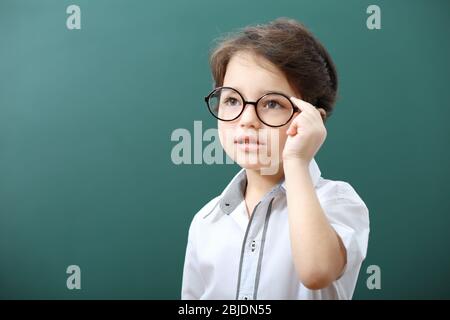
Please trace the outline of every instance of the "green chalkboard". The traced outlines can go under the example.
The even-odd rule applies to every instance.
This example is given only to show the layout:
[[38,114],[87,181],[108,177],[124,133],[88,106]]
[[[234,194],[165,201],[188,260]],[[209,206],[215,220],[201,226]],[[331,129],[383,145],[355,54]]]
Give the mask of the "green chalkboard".
[[[363,263],[354,299],[450,298],[450,206],[447,183],[450,177],[449,125],[450,107],[449,103],[450,45],[449,39],[450,3],[446,1],[325,1],[258,0],[244,1],[170,0],[166,1],[86,0],[0,0],[0,299],[179,299],[188,228],[193,215],[210,199],[218,194],[239,168],[235,165],[174,164],[170,156],[176,143],[170,139],[175,129],[183,128],[192,133],[192,146],[202,138],[194,135],[194,121],[201,121],[203,132],[217,125],[205,108],[203,98],[212,88],[207,56],[216,38],[250,24],[264,23],[283,16],[302,21],[327,47],[338,68],[340,83],[339,98],[333,115],[327,123],[328,136],[316,159],[325,178],[350,182],[370,209],[371,231],[367,258]],[[378,265],[381,271],[381,289],[370,290],[366,285],[367,267]],[[81,290],[68,290],[67,266],[78,265],[81,271]],[[381,10],[381,29],[367,28],[367,7],[375,3]],[[69,28],[69,5],[80,7],[80,28]]]

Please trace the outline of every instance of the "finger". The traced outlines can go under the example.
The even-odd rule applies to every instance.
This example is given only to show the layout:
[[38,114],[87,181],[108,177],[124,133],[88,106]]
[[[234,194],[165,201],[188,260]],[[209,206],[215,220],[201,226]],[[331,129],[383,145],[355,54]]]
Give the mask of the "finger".
[[[316,116],[312,111],[306,108],[298,114],[296,121],[304,121],[312,124],[317,121]],[[318,116],[317,114],[317,118],[320,118],[319,114]]]
[[290,135],[296,135],[300,127],[305,125],[305,121],[307,121],[309,120],[305,118],[305,114],[303,113],[299,113],[301,114],[296,115],[291,122],[287,131],[287,134]]
[[322,116],[320,114],[320,113],[317,108],[313,105],[303,100],[293,97],[291,97],[292,102],[303,112],[313,114],[317,119]]
[[313,126],[316,121],[311,115],[305,112],[303,112],[296,116],[295,116],[290,125],[286,133],[289,135],[296,135],[298,132],[299,128],[304,127],[309,127]]
[[307,103],[308,108],[307,112],[313,116],[316,120],[323,120],[323,117],[321,111],[318,109],[324,110],[321,108],[319,108],[309,103]]
[[313,106],[307,102],[301,99],[295,97],[291,97],[291,101],[302,111],[307,111],[315,108]]
[[288,130],[286,132],[287,134],[292,136],[297,134],[297,130],[298,126],[297,120],[296,122],[295,119],[293,120],[289,126]]

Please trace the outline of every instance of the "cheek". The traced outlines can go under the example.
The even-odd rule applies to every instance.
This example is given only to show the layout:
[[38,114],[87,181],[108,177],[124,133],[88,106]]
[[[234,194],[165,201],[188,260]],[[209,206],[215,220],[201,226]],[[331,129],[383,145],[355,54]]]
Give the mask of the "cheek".
[[283,129],[280,129],[279,134],[279,138],[280,152],[282,152],[285,144],[288,137],[287,132],[286,134],[287,128],[290,126],[285,126],[287,127],[283,127]]
[[223,148],[226,150],[231,146],[233,145],[234,140],[234,134],[233,136],[234,130],[233,125],[227,122],[219,121],[218,124],[218,130],[219,138]]
[[269,140],[270,138],[270,154],[274,155],[275,154],[281,155],[288,136],[286,133],[288,126],[283,126],[282,128],[271,130],[270,131]]

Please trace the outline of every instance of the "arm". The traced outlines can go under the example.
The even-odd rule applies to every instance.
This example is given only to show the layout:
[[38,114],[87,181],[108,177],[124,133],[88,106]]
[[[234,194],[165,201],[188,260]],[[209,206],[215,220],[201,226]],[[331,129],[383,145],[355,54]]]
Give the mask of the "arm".
[[288,137],[283,150],[283,167],[285,175],[290,236],[292,254],[296,270],[302,283],[310,289],[320,289],[328,286],[341,275],[346,263],[346,250],[340,238],[330,224],[318,200],[309,171],[309,163],[323,143],[326,137],[326,130],[322,118],[326,112],[322,109],[317,109],[310,104],[299,99],[292,98],[293,102],[298,106],[301,111],[292,121],[287,132]]
[[341,240],[328,221],[316,195],[309,171],[308,165],[296,159],[284,161],[284,167],[286,183],[289,226],[292,252],[294,263],[300,279],[304,285],[310,289],[320,289],[328,286],[341,275],[346,262],[346,252]]

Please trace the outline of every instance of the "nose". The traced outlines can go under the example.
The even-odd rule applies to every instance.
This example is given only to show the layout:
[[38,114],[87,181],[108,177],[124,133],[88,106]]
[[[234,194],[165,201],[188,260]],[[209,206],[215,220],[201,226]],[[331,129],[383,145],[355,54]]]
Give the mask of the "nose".
[[253,127],[258,128],[262,125],[256,113],[256,103],[248,102],[247,102],[241,115],[239,121],[241,127]]

